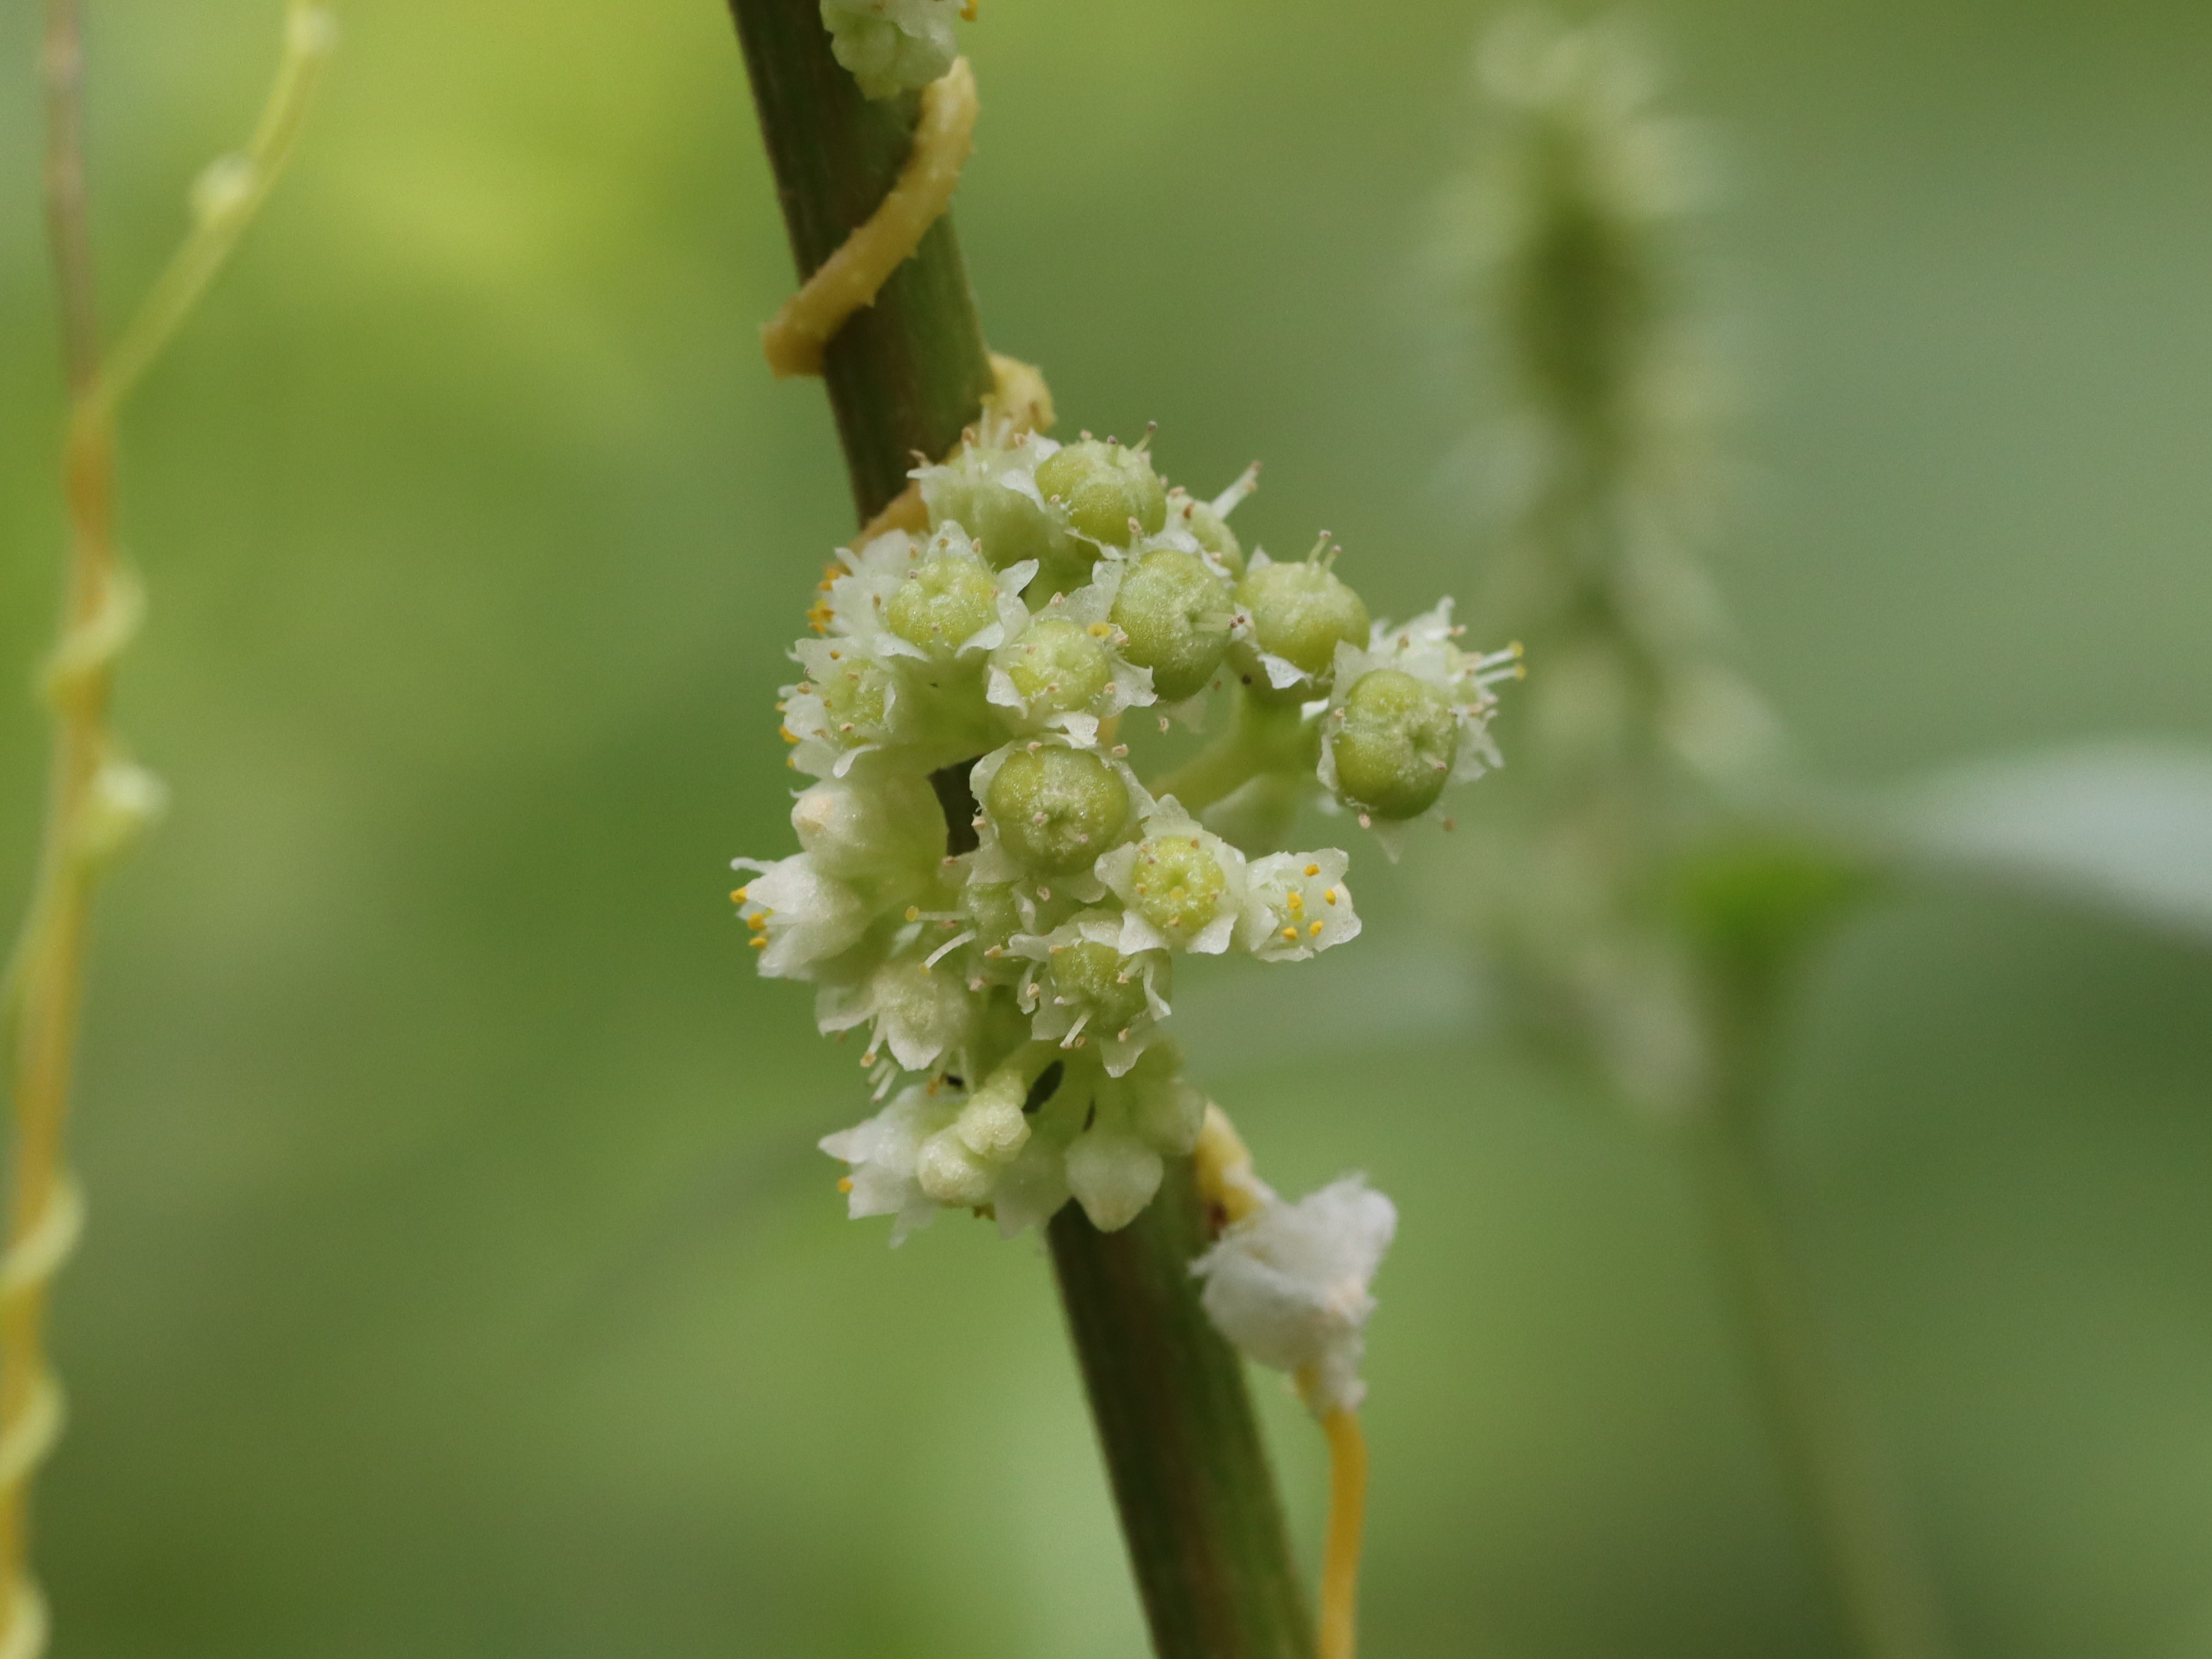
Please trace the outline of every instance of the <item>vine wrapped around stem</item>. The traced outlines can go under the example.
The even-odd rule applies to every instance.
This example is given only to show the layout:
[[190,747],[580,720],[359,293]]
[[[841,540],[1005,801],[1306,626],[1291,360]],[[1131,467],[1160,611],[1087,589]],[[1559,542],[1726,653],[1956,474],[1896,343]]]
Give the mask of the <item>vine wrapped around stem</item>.
[[139,625],[143,595],[118,552],[115,536],[114,422],[125,402],[218,271],[276,180],[295,139],[314,81],[336,39],[329,13],[311,0],[289,0],[282,64],[248,146],[204,170],[192,192],[192,227],[111,352],[101,349],[86,205],[81,9],[77,0],[49,0],[41,58],[46,106],[46,190],[69,400],[62,468],[70,543],[60,635],[42,685],[55,723],[44,837],[27,918],[0,988],[0,1051],[15,1116],[6,1249],[0,1256],[0,1659],[35,1659],[47,1646],[49,1613],[27,1569],[30,1482],[64,1426],[63,1394],[45,1351],[50,1285],[82,1232],[84,1205],[62,1146],[82,1007],[90,908],[100,875],[157,816],[164,797],[158,779],[131,761],[108,720],[117,662]]

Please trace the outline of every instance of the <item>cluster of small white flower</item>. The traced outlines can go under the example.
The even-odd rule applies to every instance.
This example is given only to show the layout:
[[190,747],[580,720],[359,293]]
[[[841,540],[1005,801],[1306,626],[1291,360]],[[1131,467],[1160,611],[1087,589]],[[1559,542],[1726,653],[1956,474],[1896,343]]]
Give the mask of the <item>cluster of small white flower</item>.
[[[1446,604],[1406,627],[1370,626],[1364,606],[1325,561],[1248,560],[1226,521],[1254,477],[1203,503],[1165,484],[1145,448],[1087,438],[1066,446],[1027,434],[969,442],[949,461],[916,473],[930,528],[883,535],[830,566],[794,656],[805,674],[781,703],[793,765],[812,778],[791,814],[803,851],[780,862],[736,861],[755,875],[736,894],[765,974],[814,981],[823,1031],[864,1028],[880,1114],[823,1144],[850,1166],[851,1213],[896,1216],[895,1239],[945,1206],[991,1213],[1008,1235],[1049,1218],[1072,1196],[1102,1229],[1126,1225],[1152,1199],[1167,1158],[1192,1150],[1206,1106],[1163,1033],[1177,957],[1241,952],[1267,962],[1300,961],[1358,934],[1343,851],[1248,852],[1196,815],[1247,783],[1291,777],[1378,829],[1433,811],[1446,784],[1484,768],[1492,681],[1517,671],[1517,658],[1461,651]],[[1179,798],[1171,776],[1156,795],[1138,780],[1119,729],[1133,707],[1196,722],[1207,692],[1226,684],[1240,703],[1235,729]]]

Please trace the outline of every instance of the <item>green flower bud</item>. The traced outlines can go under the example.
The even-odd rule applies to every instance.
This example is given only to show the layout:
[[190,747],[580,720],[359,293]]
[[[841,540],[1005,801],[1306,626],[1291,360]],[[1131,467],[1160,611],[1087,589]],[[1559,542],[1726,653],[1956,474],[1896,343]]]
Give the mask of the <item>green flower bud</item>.
[[1089,1026],[1103,1033],[1112,1033],[1128,1028],[1149,1011],[1149,1003],[1137,964],[1111,946],[1087,939],[1054,948],[1048,960],[1047,980],[1050,998],[1090,1016]]
[[1055,513],[1037,497],[1006,480],[1019,466],[1018,456],[1001,448],[964,449],[940,466],[925,469],[921,476],[922,491],[933,528],[955,521],[975,541],[977,552],[996,570],[1004,570],[1030,558],[1045,564],[1072,559],[1076,546]]
[[918,1148],[914,1174],[921,1191],[934,1202],[951,1208],[973,1208],[988,1203],[994,1185],[994,1169],[990,1162],[970,1148],[960,1137],[956,1127],[948,1127],[930,1137]]
[[1015,639],[994,652],[992,664],[1005,672],[1035,719],[1087,708],[1105,692],[1115,669],[1105,642],[1077,622],[1048,616],[1035,621]]
[[1245,568],[1245,559],[1240,542],[1226,521],[1208,503],[1190,501],[1180,503],[1179,519],[1186,530],[1234,576],[1242,576]]
[[792,820],[801,845],[824,873],[850,881],[883,876],[906,877],[945,857],[947,836],[941,808],[926,777],[895,773],[867,779],[825,781],[808,789],[793,805]]
[[1345,695],[1330,743],[1340,793],[1380,819],[1401,820],[1417,816],[1437,801],[1449,778],[1458,751],[1460,725],[1448,695],[1442,688],[1397,669],[1378,668],[1364,674]]
[[986,882],[969,878],[960,889],[959,911],[983,946],[1000,946],[1024,929],[1025,924],[1012,884],[1006,882]]
[[963,551],[941,551],[927,556],[893,592],[885,606],[885,622],[895,634],[939,657],[951,657],[964,642],[996,620],[999,591],[992,570],[981,558]]
[[1062,502],[1074,529],[1098,543],[1126,547],[1131,540],[1130,521],[1135,520],[1142,534],[1156,534],[1164,527],[1166,515],[1166,490],[1145,453],[1109,442],[1086,439],[1063,448],[1038,466],[1035,481],[1047,498]]
[[1248,570],[1238,587],[1238,598],[1251,615],[1255,642],[1259,650],[1283,658],[1310,677],[1317,679],[1329,672],[1339,642],[1364,647],[1370,633],[1370,615],[1361,598],[1323,564],[1310,561],[1267,564]]
[[988,789],[985,808],[1002,844],[1013,857],[1036,871],[1050,875],[1072,875],[1087,869],[1121,833],[1129,814],[1129,797],[1122,778],[1096,754],[1082,750],[1043,746],[1015,750],[1006,757]]
[[1111,617],[1127,638],[1121,650],[1129,662],[1151,669],[1154,691],[1161,702],[1180,702],[1202,691],[1218,667],[1228,648],[1235,602],[1226,585],[1195,555],[1170,548],[1149,552],[1129,570],[1118,590]]
[[1138,845],[1133,875],[1134,906],[1142,917],[1169,940],[1187,944],[1221,915],[1229,897],[1229,877],[1219,859],[1206,843],[1212,839],[1197,833],[1151,837]]
[[957,1134],[971,1152],[1001,1164],[1017,1156],[1030,1137],[1031,1126],[1024,1108],[1034,1075],[1020,1065],[1003,1064],[971,1095],[957,1120]]
[[816,684],[832,739],[848,747],[882,732],[888,717],[892,681],[890,674],[878,664],[861,657],[848,656],[831,666]]

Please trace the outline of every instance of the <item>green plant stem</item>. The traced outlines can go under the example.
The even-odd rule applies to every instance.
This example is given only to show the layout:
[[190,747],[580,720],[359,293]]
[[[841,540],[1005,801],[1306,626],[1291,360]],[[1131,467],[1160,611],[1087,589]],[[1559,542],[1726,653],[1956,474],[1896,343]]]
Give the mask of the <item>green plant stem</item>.
[[1746,1008],[1739,999],[1736,1017],[1722,1022],[1722,1073],[1712,1108],[1686,1127],[1682,1138],[1720,1276],[1743,1340],[1784,1490],[1838,1610],[1851,1649],[1865,1659],[1947,1659],[1948,1650],[1932,1595],[1897,1523],[1894,1503],[1838,1377],[1805,1280],[1789,1245],[1759,1143],[1764,1055],[1772,1016],[1763,1006]]
[[1188,1159],[1171,1162],[1159,1194],[1138,1219],[1119,1232],[1102,1235],[1072,1203],[1052,1221],[1048,1235],[1073,1339],[1082,1366],[1157,1653],[1164,1659],[1310,1659],[1315,1644],[1303,1593],[1291,1570],[1279,1510],[1254,1420],[1240,1358],[1213,1328],[1195,1296],[1188,1264],[1211,1241]]
[[[827,347],[823,368],[860,521],[864,524],[903,490],[916,454],[936,460],[951,449],[994,384],[987,349],[950,216],[932,227],[916,253],[887,281],[873,305],[855,314]],[[880,203],[905,162],[918,109],[918,95],[869,101],[834,57],[813,0],[731,0],[786,225],[801,278],[812,274]]]
[[1228,796],[1258,776],[1276,772],[1310,773],[1316,755],[1317,730],[1303,720],[1297,703],[1273,703],[1239,692],[1231,727],[1214,742],[1155,783],[1154,795],[1174,794],[1186,810],[1196,814]]
[[[1206,1320],[1188,1265],[1206,1242],[1187,1161],[1176,1162],[1155,1204],[1126,1229],[1103,1235],[1071,1205],[1048,1228],[1060,1291],[1109,1467],[1139,1587],[1161,1659],[1311,1659],[1312,1642],[1274,1491],[1237,1359]],[[829,345],[824,363],[860,519],[864,522],[900,491],[913,454],[942,455],[976,414],[991,379],[980,325],[949,218],[887,284],[874,307],[856,315]],[[831,54],[815,0],[731,0],[795,255],[802,274],[814,270],[882,198],[902,162],[916,111],[914,99],[869,104]]]

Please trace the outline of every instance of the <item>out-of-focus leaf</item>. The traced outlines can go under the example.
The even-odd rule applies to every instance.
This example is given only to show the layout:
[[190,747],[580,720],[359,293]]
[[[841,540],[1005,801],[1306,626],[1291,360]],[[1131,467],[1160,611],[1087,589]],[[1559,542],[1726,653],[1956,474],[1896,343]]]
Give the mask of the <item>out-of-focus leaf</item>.
[[1897,822],[1909,853],[1941,867],[1990,874],[2013,882],[2094,903],[2160,930],[2212,945],[2212,752],[2184,745],[2142,741],[2108,742],[1970,763],[1936,775],[1910,790],[1900,804]]
[[1676,871],[1675,896],[1682,922],[1710,965],[1733,978],[1746,980],[1768,979],[1876,889],[1875,874],[1863,857],[1854,856],[1840,845],[1767,832],[1755,837],[1736,837],[1698,851]]

